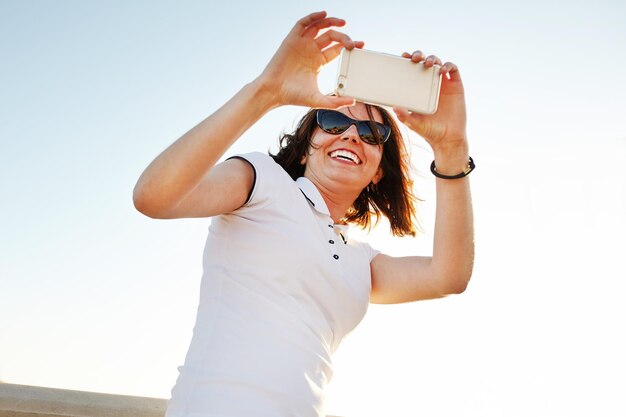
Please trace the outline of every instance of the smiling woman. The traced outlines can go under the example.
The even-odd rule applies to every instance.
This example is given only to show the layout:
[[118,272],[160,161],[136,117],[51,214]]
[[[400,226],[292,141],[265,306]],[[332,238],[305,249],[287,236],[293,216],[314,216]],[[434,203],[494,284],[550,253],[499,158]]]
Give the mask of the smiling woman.
[[[389,219],[392,232],[395,236],[415,235],[415,209],[412,188],[413,184],[409,175],[410,160],[402,137],[395,121],[384,108],[367,104],[359,103],[355,106],[344,108],[338,111],[312,109],[302,118],[293,134],[285,134],[281,139],[281,149],[273,158],[295,179],[305,175],[305,161],[321,147],[322,142],[318,143],[313,138],[324,141],[324,131],[330,135],[342,135],[343,143],[352,136],[351,144],[346,146],[334,145],[333,152],[340,152],[344,158],[353,155],[362,163],[359,153],[382,148],[382,152],[375,175],[369,175],[370,181],[364,184],[357,183],[357,194],[348,210],[339,215],[347,222],[366,228],[382,215]],[[349,118],[346,114],[364,119],[360,121]],[[336,161],[338,155],[331,155]],[[353,137],[358,133],[359,140]],[[310,167],[307,163],[306,168],[310,171]],[[360,151],[355,153],[357,146]]]
[[[393,303],[440,297],[464,291],[471,274],[473,255],[472,213],[467,175],[453,181],[437,179],[438,203],[433,257],[391,257],[348,237],[349,223],[366,227],[381,216],[388,218],[394,235],[414,234],[414,207],[405,146],[393,117],[383,108],[355,102],[352,98],[324,96],[317,88],[318,69],[337,57],[341,49],[364,46],[341,33],[329,28],[346,24],[319,11],[299,20],[260,76],[244,87],[221,108],[177,140],[149,165],[135,186],[134,201],[138,211],[155,218],[213,217],[204,253],[202,285],[192,341],[165,414],[169,417],[205,415],[242,416],[257,415],[319,417],[325,415],[324,391],[333,374],[331,357],[344,337],[362,320],[370,302]],[[438,113],[425,117],[397,108],[397,117],[432,144],[438,172],[451,174],[465,170],[468,161],[463,90],[457,67],[416,51],[405,58],[431,66],[438,64],[444,77]],[[231,157],[218,164],[230,145],[271,109],[285,105],[311,106],[293,134],[283,135],[279,152],[273,156],[256,152]]]

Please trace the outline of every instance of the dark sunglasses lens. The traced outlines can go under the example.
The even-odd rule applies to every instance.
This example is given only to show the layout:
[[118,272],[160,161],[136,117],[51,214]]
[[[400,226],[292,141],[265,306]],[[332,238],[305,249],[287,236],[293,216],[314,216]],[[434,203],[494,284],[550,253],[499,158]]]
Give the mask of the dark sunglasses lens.
[[365,122],[360,122],[358,128],[358,132],[361,139],[365,142],[369,144],[376,144],[380,142],[375,138],[377,137],[370,127],[369,123]]
[[319,120],[321,128],[328,133],[334,134],[338,134],[342,133],[349,128],[350,124],[350,120],[340,112],[328,111],[324,111],[320,116]]
[[[318,113],[318,123],[321,129],[328,133],[335,134],[340,134],[347,130],[354,121],[342,113],[335,111],[325,110]],[[390,131],[388,127],[380,123],[363,121],[357,121],[357,128],[360,138],[366,143],[375,145],[383,143],[387,140]]]
[[366,122],[360,122],[359,127],[359,134],[362,140],[367,143],[376,145],[384,143],[387,139],[389,135],[389,128],[386,126],[378,123]]

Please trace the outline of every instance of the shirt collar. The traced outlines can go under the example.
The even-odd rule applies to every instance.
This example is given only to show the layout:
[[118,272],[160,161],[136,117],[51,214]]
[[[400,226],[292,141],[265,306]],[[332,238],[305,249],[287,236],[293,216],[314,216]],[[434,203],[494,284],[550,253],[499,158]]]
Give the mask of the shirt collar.
[[[295,182],[312,208],[314,208],[317,212],[330,218],[330,213],[324,200],[316,186],[306,177],[299,177]],[[333,228],[337,234],[341,234],[345,242],[348,238],[349,225],[339,224],[333,224]]]

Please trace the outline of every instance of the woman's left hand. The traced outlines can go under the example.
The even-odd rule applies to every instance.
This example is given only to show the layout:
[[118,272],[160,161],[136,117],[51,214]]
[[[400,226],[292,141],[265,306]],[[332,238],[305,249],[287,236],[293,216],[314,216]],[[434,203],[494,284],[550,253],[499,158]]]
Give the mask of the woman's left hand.
[[415,113],[399,108],[393,108],[399,120],[421,136],[430,144],[436,154],[441,151],[447,153],[452,150],[467,150],[466,123],[466,111],[463,86],[458,68],[455,64],[447,61],[444,65],[437,56],[431,55],[427,57],[421,51],[417,51],[412,54],[406,52],[401,55],[416,63],[423,62],[428,69],[436,64],[441,66],[442,81],[438,108],[435,114],[429,115]]

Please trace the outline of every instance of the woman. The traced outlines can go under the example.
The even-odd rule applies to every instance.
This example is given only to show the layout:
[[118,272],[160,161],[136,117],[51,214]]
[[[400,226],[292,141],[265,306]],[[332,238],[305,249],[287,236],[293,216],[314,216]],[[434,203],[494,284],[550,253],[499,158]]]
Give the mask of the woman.
[[[473,260],[472,212],[467,174],[469,157],[465,128],[465,107],[462,83],[456,65],[417,52],[403,56],[427,66],[442,65],[443,80],[438,112],[427,117],[394,108],[398,119],[427,140],[434,150],[437,181],[437,206],[433,256],[395,258],[377,252],[368,245],[347,238],[346,222],[368,226],[374,213],[388,217],[395,235],[413,234],[413,205],[402,139],[390,115],[384,109],[355,102],[351,98],[326,96],[317,90],[318,69],[338,56],[341,48],[364,47],[342,33],[329,28],[346,24],[319,11],[301,19],[293,28],[261,75],[243,88],[221,108],[181,137],[150,164],[135,186],[134,201],[138,210],[153,218],[213,217],[204,255],[204,270],[197,318],[192,342],[169,404],[167,416],[323,416],[323,390],[332,375],[331,356],[341,340],[362,318],[369,303],[398,303],[439,297],[463,291],[469,281]],[[257,153],[240,155],[217,164],[231,144],[269,110],[287,104],[311,107],[294,134],[283,137],[281,149],[274,157]],[[461,172],[456,179],[443,179]]]

